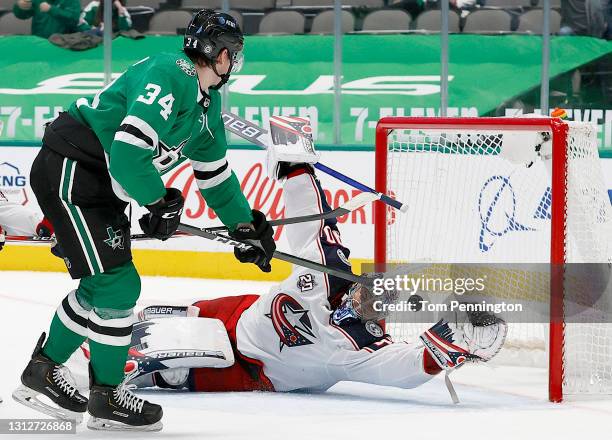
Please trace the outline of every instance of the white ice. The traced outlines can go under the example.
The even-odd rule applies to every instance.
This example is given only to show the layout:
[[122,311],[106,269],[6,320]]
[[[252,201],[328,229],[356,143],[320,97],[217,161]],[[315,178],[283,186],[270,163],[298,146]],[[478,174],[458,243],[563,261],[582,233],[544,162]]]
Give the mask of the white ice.
[[[418,389],[406,390],[342,382],[323,394],[225,393],[141,392],[146,398],[162,405],[164,409],[164,429],[159,433],[113,433],[90,431],[83,424],[77,430],[79,437],[94,438],[243,439],[272,439],[295,440],[399,438],[416,440],[462,438],[482,438],[522,440],[537,439],[612,439],[609,421],[612,416],[612,400],[578,401],[551,404],[546,399],[546,370],[535,368],[495,367],[468,365],[451,375],[462,403],[452,404],[441,377]],[[10,396],[41,332],[46,331],[56,307],[62,298],[76,284],[65,274],[24,272],[0,272],[0,396],[5,400],[0,405],[0,419],[41,418],[45,416],[14,402]],[[236,294],[265,292],[270,284],[244,281],[201,280],[157,277],[144,277],[140,306],[156,303],[186,303],[199,299]],[[75,439],[74,435],[52,435],[52,439]],[[40,435],[22,435],[17,438],[42,439]]]

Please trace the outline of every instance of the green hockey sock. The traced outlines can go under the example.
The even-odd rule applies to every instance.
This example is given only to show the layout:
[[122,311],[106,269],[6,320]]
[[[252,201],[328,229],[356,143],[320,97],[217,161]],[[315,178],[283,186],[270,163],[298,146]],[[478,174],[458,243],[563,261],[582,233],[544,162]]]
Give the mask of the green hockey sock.
[[43,354],[50,359],[59,363],[65,363],[72,354],[83,342],[87,336],[87,325],[89,312],[92,308],[87,301],[86,296],[77,290],[69,293],[64,299],[57,309],[52,321],[49,332],[48,338],[43,348]]
[[117,386],[124,378],[124,370],[128,351],[131,341],[132,326],[134,321],[133,308],[140,293],[140,279],[132,262],[112,269],[87,281],[84,286],[92,292],[94,309],[89,315],[87,335],[89,339],[90,357],[90,363],[96,383],[102,385]]

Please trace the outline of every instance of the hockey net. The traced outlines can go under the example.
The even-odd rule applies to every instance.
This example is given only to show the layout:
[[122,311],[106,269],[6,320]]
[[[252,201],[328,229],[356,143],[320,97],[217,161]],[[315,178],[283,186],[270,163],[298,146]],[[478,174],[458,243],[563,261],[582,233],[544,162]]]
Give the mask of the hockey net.
[[[509,325],[508,338],[496,362],[549,367],[549,396],[554,402],[572,394],[612,394],[612,325],[599,316],[567,323],[563,316],[568,309],[567,298],[571,296],[574,303],[589,304],[590,287],[569,275],[566,263],[600,263],[593,268],[599,285],[609,283],[612,258],[612,211],[604,183],[597,147],[595,126],[585,123],[568,123],[552,118],[384,118],[378,123],[376,146],[376,185],[378,191],[391,195],[410,207],[405,215],[379,203],[375,210],[375,260],[379,263],[403,263],[420,262],[441,263],[424,270],[456,276],[469,273],[469,263],[479,263],[479,273],[487,273],[487,289],[504,301],[518,300],[526,304],[544,304],[550,313],[542,314],[542,307],[534,307],[533,316]],[[432,323],[414,317],[409,319],[391,314],[387,319],[387,331],[397,340],[413,340]],[[514,267],[504,268],[504,263],[534,263],[533,270],[518,270]],[[609,286],[606,295],[597,299],[599,310],[609,311]],[[535,144],[540,139],[540,151],[534,158]]]

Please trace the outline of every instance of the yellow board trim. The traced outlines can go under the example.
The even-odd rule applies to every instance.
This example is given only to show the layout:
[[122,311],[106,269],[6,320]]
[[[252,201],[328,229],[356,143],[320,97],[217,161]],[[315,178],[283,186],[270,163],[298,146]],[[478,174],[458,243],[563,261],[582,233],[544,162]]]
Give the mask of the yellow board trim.
[[[141,275],[154,276],[230,279],[265,281],[281,281],[288,277],[291,271],[291,265],[281,261],[272,261],[272,272],[264,273],[251,264],[242,264],[237,261],[232,253],[133,249],[134,262]],[[64,262],[51,254],[47,246],[5,246],[0,253],[0,270],[9,271],[22,271],[67,272]],[[362,263],[371,263],[371,260],[361,259],[350,259],[354,269],[359,273]]]

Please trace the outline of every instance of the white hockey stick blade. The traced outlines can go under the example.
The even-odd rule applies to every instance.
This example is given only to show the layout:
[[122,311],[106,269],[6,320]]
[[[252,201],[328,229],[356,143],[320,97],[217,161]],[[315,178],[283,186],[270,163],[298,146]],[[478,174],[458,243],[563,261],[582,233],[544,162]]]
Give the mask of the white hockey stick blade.
[[452,400],[454,404],[459,404],[460,402],[458,396],[452,383],[449,376],[451,371],[452,370],[446,370],[445,379],[445,383],[450,395]]
[[103,419],[91,416],[88,421],[87,425],[88,429],[104,431],[113,431],[117,432],[124,431],[135,431],[148,432],[161,431],[163,427],[161,420],[151,425],[134,426],[106,419]]
[[[340,217],[358,209],[367,204],[379,199],[378,194],[364,192],[347,201],[342,205],[330,211],[319,214],[316,214],[269,220],[269,224],[272,226],[277,226],[315,221],[319,221],[323,219],[328,219]],[[206,229],[211,232],[226,231],[228,228],[224,226],[208,228]]]
[[379,199],[378,195],[373,193],[366,192],[362,192],[339,207],[346,210],[349,212],[353,211],[367,204]]
[[20,385],[12,394],[13,399],[17,402],[40,412],[60,420],[68,421],[72,421],[77,425],[81,423],[83,419],[83,413],[78,413],[67,410],[60,407],[47,404],[38,399],[39,393],[24,385]]

